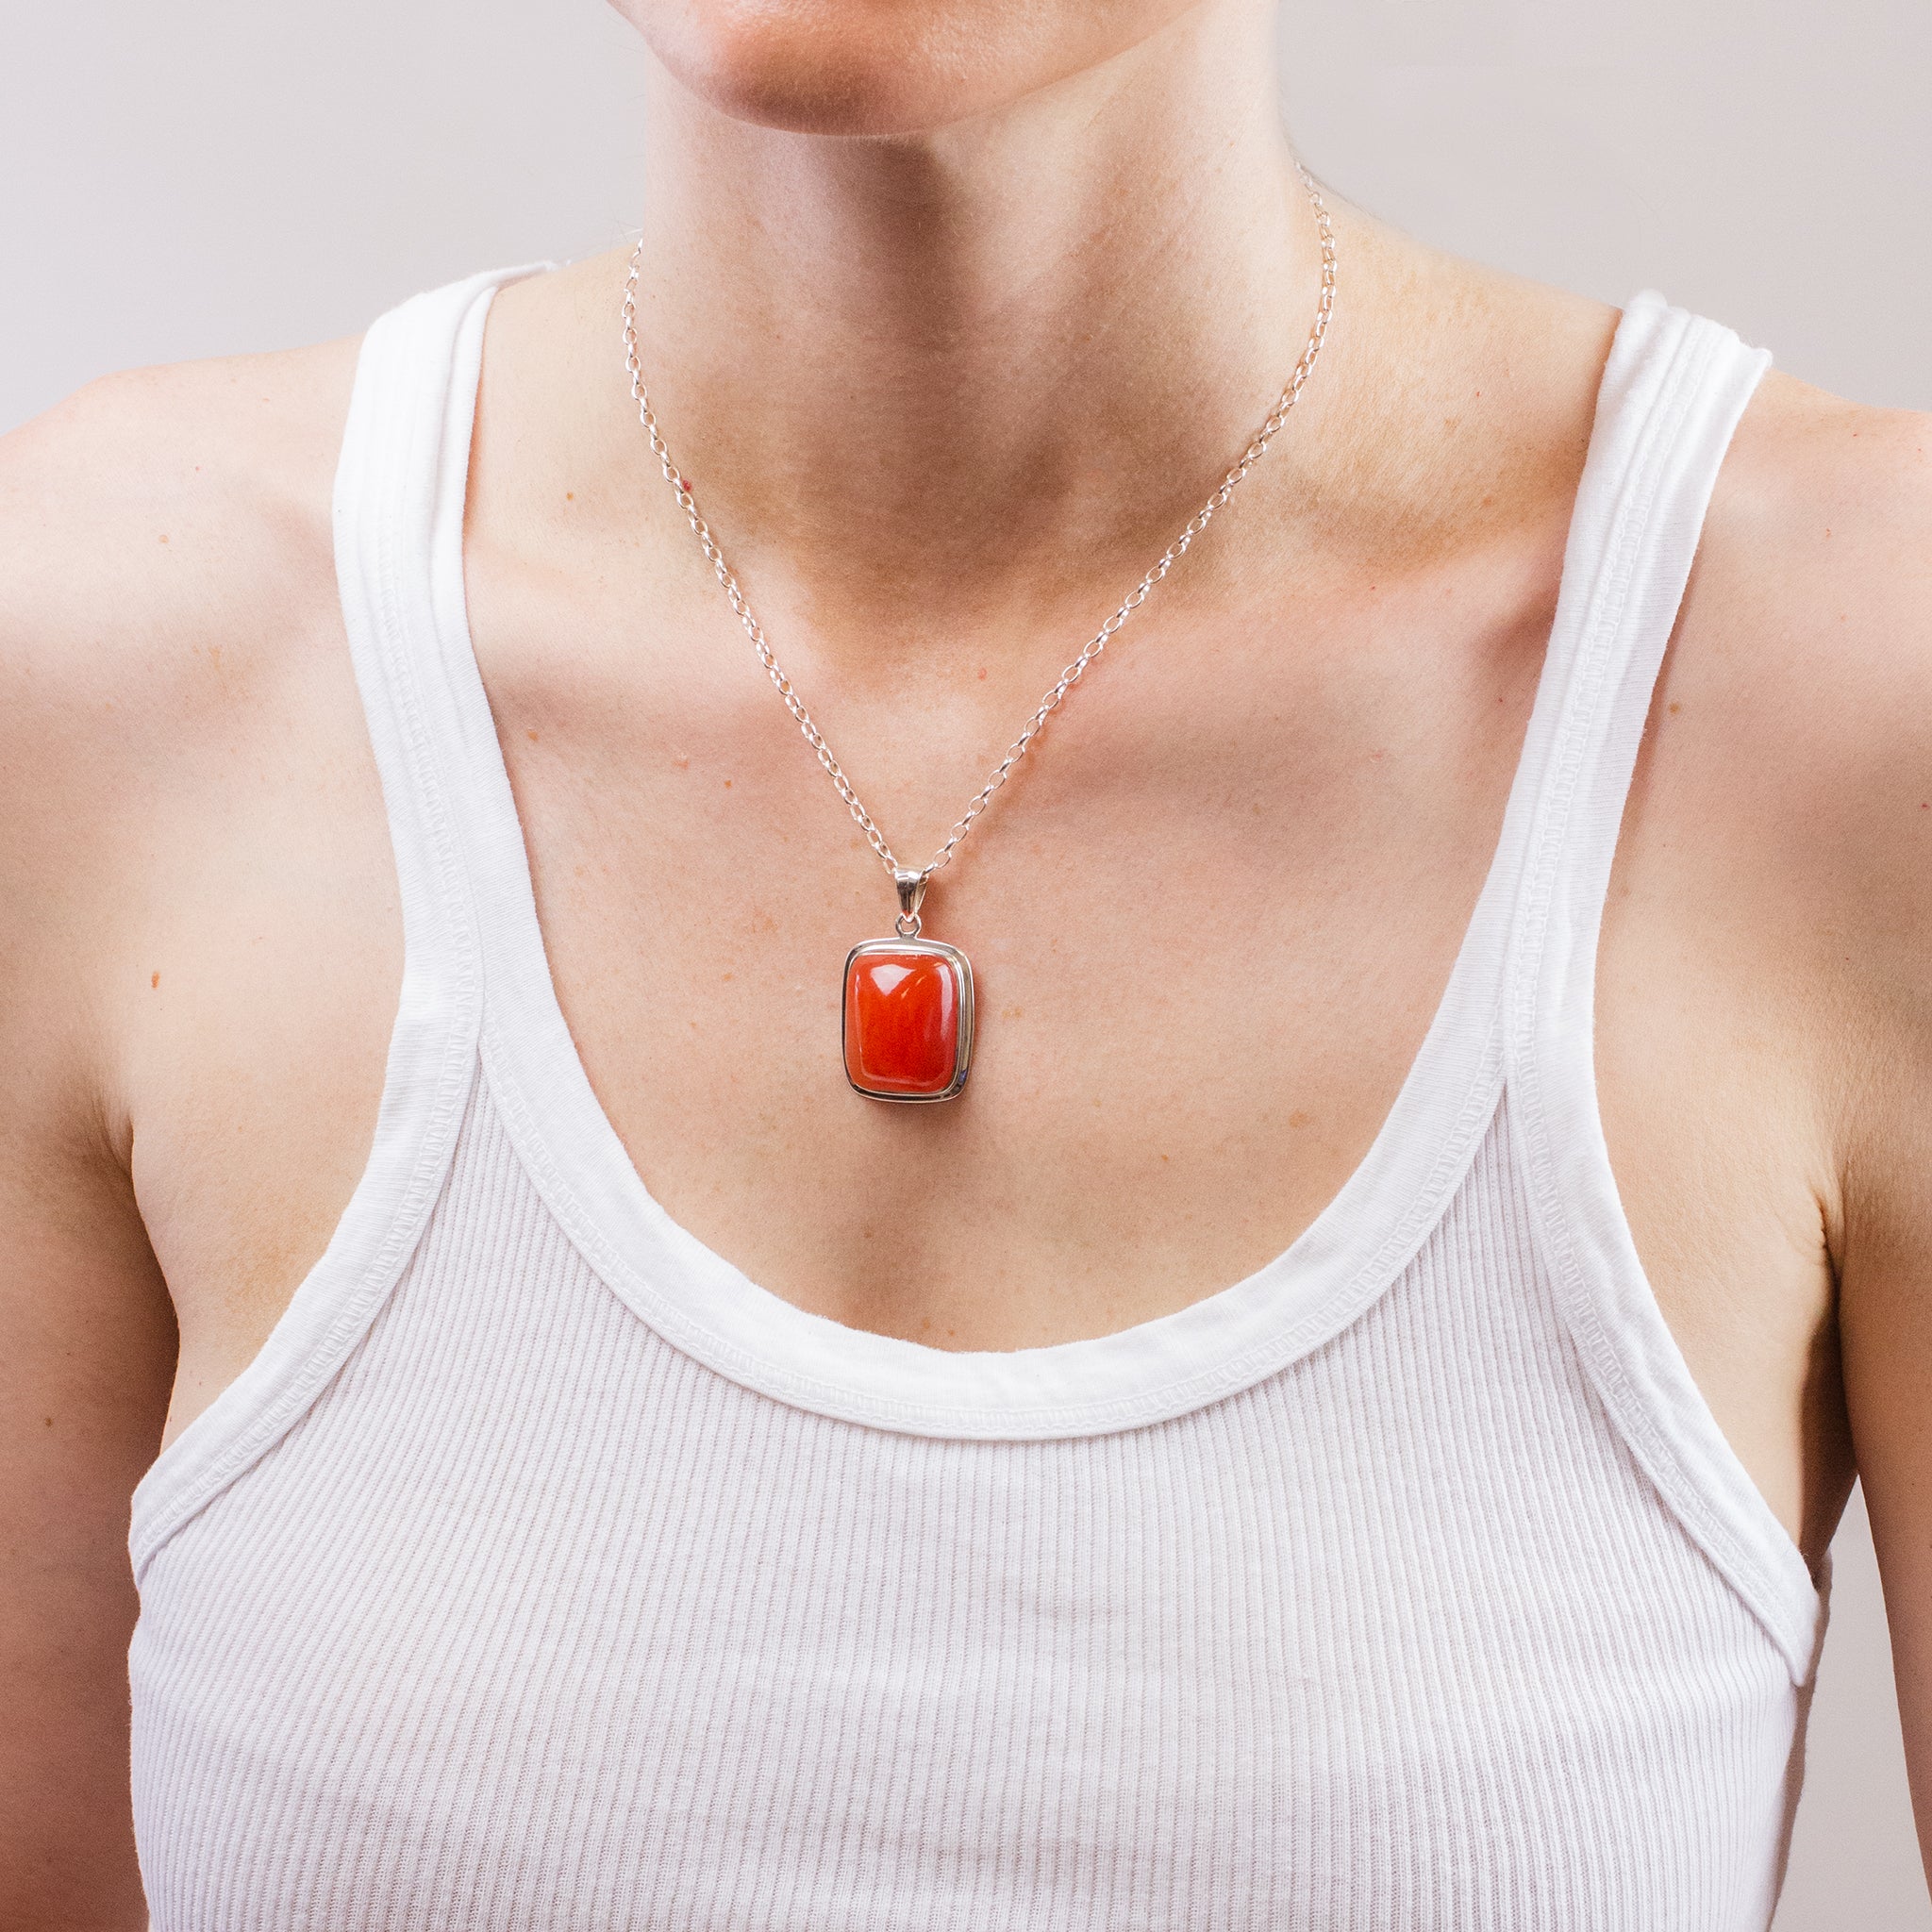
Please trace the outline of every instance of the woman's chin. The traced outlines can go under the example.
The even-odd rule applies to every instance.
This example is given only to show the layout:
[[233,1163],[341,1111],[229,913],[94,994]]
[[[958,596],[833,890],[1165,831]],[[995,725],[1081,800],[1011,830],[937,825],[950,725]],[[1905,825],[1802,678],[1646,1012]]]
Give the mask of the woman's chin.
[[[999,6],[956,10],[940,3],[914,7],[852,4],[760,6],[715,0],[668,10],[649,0],[619,0],[620,8],[639,25],[664,64],[685,87],[723,113],[756,125],[803,133],[869,137],[916,134],[957,124],[1027,91],[1035,76],[1021,71],[1025,59]],[[997,23],[1009,30],[982,36],[974,26]]]
[[1191,0],[611,0],[617,10],[637,26],[668,70],[695,95],[734,119],[787,131],[861,137],[908,136],[935,131],[992,113],[1072,75],[1104,64],[1186,11]]

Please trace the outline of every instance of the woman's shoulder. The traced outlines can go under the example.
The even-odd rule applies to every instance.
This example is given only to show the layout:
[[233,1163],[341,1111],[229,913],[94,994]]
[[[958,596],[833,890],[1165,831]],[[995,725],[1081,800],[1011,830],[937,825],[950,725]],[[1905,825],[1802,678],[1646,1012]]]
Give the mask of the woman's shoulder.
[[218,823],[234,823],[249,761],[277,743],[289,751],[309,692],[343,682],[345,653],[334,577],[330,507],[336,451],[353,381],[354,341],[282,353],[117,374],[95,382],[0,441],[0,1009],[43,1030],[57,1006],[78,1015],[115,970],[139,907],[167,893]]
[[[1777,808],[1766,815],[1767,834],[1782,828],[1837,894],[1865,892],[1869,915],[1895,922],[1924,880],[1924,939],[1932,933],[1932,414],[1852,403],[1773,369],[1747,406],[1717,482],[1680,627],[1684,655],[1700,658],[1728,713],[1726,740],[1767,775]],[[1839,910],[1851,913],[1857,900],[1840,898]]]
[[[1777,1051],[1814,1069],[1819,1111],[1836,1146],[1855,1139],[1866,1181],[1932,1228],[1932,1197],[1917,1175],[1917,1121],[1932,1109],[1932,415],[1845,400],[1772,367],[1746,404],[1720,470],[1647,724],[1642,758],[1620,839],[1621,891],[1637,895],[1789,1019]],[[1404,407],[1421,435],[1433,410],[1444,421],[1404,500],[1449,504],[1457,532],[1472,532],[1490,499],[1511,516],[1511,491],[1535,504],[1572,491],[1620,310],[1422,250],[1404,288],[1416,291],[1402,333],[1429,379]]]
[[[1932,415],[1846,400],[1772,366],[1746,405],[1716,480],[1679,628],[1677,656],[1709,660],[1713,677],[1736,676],[1725,729],[1734,745],[1767,733],[1758,746],[1789,787],[1798,774],[1772,743],[1780,732],[1809,747],[1809,764],[1828,763],[1820,779],[1836,787],[1885,786],[1908,767],[1925,775],[1932,760]],[[1482,267],[1435,256],[1432,319],[1452,344],[1441,353],[1469,389],[1498,390],[1509,399],[1482,419],[1498,429],[1490,453],[1500,468],[1532,467],[1542,451],[1560,451],[1587,430],[1619,309]],[[1474,466],[1444,439],[1445,469]],[[1499,484],[1478,477],[1485,498]]]
[[1924,1184],[1921,1123],[1932,1105],[1932,416],[1849,402],[1773,369],[1746,406],[1719,475],[1652,713],[1625,842],[1635,846],[1631,891],[1678,883],[1686,919],[1711,940],[1710,958],[1748,957],[1765,1006],[1789,1017],[1776,1052],[1806,1075],[1835,1178],[1825,1191],[1857,1196],[1868,1266],[1875,1230],[1909,1228],[1896,1254],[1932,1240],[1932,1191]]
[[252,681],[273,676],[277,655],[327,628],[335,608],[330,506],[334,461],[353,380],[357,343],[349,341],[280,353],[131,371],[101,378],[0,441],[0,820],[35,824],[40,842],[79,789],[134,777],[143,762],[175,758],[245,705]]
[[26,657],[42,678],[71,651],[76,676],[131,672],[123,652],[144,653],[169,636],[211,635],[287,598],[292,582],[328,560],[331,476],[353,379],[357,344],[348,341],[284,352],[128,371],[100,378],[0,441],[0,547],[9,561],[0,584],[0,661],[17,677]]

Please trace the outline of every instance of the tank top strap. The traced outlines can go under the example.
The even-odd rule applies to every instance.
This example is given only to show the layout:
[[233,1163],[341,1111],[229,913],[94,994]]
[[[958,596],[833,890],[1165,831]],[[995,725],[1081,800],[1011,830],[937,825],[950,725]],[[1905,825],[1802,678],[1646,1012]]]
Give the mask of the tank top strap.
[[408,945],[458,979],[476,971],[481,942],[464,853],[478,797],[500,764],[489,708],[461,701],[475,680],[463,584],[461,532],[485,322],[496,291],[535,269],[492,271],[416,296],[378,319],[364,339],[335,486],[335,540],[345,618],[391,825]]
[[1566,1017],[1588,1016],[1589,971],[1624,804],[1655,684],[1683,596],[1716,477],[1738,422],[1771,358],[1716,323],[1684,312],[1649,291],[1631,301],[1620,325],[1601,381],[1595,427],[1570,528],[1558,610],[1548,647],[1544,683],[1551,688],[1539,793],[1524,867],[1517,930],[1516,1022],[1520,1033],[1538,1008],[1538,993],[1556,994]]
[[478,1062],[482,970],[479,924],[462,852],[464,723],[441,659],[462,631],[460,548],[449,541],[452,519],[459,531],[482,322],[489,296],[508,276],[493,273],[416,297],[377,321],[364,337],[338,461],[333,498],[333,537],[342,615],[390,826],[404,932],[404,970],[369,1162],[327,1245],[258,1356],[182,1433],[134,1492],[129,1541],[137,1574],[170,1536],[283,1437],[366,1332],[406,1266],[444,1183]]
[[1612,861],[1657,675],[1676,622],[1719,471],[1738,424],[1771,358],[1722,325],[1672,307],[1649,291],[1628,304],[1603,375],[1595,427],[1571,527],[1559,607],[1549,646],[1540,770],[1523,859],[1505,992],[1506,1077],[1541,1241],[1585,1367],[1636,1458],[1783,1649],[1796,1679],[1808,1680],[1823,1625],[1818,1590],[1796,1546],[1724,1436],[1660,1312],[1630,1234],[1611,1169],[1598,1105],[1593,1058],[1596,955]]

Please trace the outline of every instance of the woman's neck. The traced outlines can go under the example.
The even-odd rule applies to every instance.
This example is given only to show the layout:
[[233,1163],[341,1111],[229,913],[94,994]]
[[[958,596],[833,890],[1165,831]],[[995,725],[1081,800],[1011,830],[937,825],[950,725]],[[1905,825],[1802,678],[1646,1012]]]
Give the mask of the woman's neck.
[[[1214,0],[1109,63],[1056,84],[997,115],[922,137],[842,138],[785,133],[724,116],[659,73],[648,106],[649,162],[639,311],[642,363],[666,439],[727,547],[824,630],[932,630],[908,606],[941,597],[954,622],[977,625],[1091,594],[1090,582],[1125,586],[1213,486],[1273,401],[1304,343],[1319,291],[1318,235],[1279,126],[1267,16],[1244,0]],[[630,467],[645,461],[634,426],[613,407],[604,425]]]

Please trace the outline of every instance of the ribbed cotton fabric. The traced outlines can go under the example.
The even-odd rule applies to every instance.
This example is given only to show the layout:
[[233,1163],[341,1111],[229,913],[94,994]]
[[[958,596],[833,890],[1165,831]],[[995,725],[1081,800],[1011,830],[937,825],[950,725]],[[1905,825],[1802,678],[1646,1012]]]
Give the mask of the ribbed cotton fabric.
[[1110,1338],[1006,1356],[949,1354],[837,1327],[762,1291],[661,1213],[596,1106],[550,988],[517,823],[461,608],[461,504],[484,315],[499,275],[417,298],[365,341],[337,491],[343,606],[389,806],[405,905],[406,976],[373,1158],[334,1240],[258,1359],[163,1455],[137,1492],[132,1545],[142,1603],[131,1660],[137,1830],[156,1932],[581,1932],[607,1927],[1075,1932],[1122,1927],[1763,1932],[1781,1876],[1824,1603],[1803,1560],[1717,1429],[1651,1297],[1622,1217],[1596,1113],[1589,1041],[1597,923],[1631,764],[1719,461],[1766,358],[1647,294],[1626,308],[1606,375],[1547,659],[1494,861],[1430,1034],[1363,1166],[1305,1236],[1260,1273],[1177,1314]]

